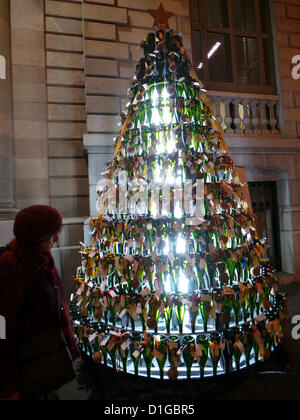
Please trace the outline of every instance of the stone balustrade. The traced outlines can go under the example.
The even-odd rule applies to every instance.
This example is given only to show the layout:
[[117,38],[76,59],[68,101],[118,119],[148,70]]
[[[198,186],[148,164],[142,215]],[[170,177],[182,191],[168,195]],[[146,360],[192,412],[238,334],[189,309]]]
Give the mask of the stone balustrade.
[[275,95],[245,94],[210,91],[207,94],[213,109],[216,118],[219,124],[227,135],[232,135],[236,134],[241,135],[276,135],[280,134],[279,125],[278,109],[279,103],[279,96]]

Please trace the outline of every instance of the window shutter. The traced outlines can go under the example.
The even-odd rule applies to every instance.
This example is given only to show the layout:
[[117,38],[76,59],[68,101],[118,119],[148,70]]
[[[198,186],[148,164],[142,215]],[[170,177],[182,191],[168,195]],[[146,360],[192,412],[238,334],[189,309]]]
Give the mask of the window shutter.
[[259,57],[257,39],[255,38],[240,37],[236,37],[237,60],[238,64],[238,71],[239,83],[244,84],[260,84],[260,74]]

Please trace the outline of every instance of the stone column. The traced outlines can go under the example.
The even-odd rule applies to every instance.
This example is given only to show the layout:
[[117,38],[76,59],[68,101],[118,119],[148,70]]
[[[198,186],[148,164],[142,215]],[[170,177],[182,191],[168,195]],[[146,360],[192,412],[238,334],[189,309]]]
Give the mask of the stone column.
[[48,155],[47,120],[46,86],[45,73],[45,59],[44,2],[40,0],[10,0],[10,11],[12,58],[12,87],[13,109],[13,128],[14,132],[13,139],[15,190],[16,207],[20,210],[34,204],[49,204]]
[[12,226],[15,213],[14,188],[14,177],[12,149],[12,96],[11,73],[11,62],[10,25],[10,11],[9,0],[2,0],[0,10],[0,101],[0,246],[5,246],[12,237]]
[[10,218],[10,215],[13,214],[14,202],[13,172],[12,151],[12,101],[11,78],[11,66],[10,43],[10,21],[9,0],[2,0],[0,10],[0,54],[1,58],[0,65],[0,89],[1,93],[0,98],[0,220]]

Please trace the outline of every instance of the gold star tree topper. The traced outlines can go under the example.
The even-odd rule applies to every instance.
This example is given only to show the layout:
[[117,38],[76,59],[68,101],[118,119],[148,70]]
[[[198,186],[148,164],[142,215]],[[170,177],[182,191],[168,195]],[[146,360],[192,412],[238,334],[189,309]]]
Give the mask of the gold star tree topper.
[[169,12],[165,10],[162,4],[161,3],[158,9],[159,10],[149,9],[148,8],[148,12],[154,17],[154,22],[153,27],[157,27],[156,26],[160,29],[168,29],[169,27],[169,19],[173,16],[175,16],[174,13]]

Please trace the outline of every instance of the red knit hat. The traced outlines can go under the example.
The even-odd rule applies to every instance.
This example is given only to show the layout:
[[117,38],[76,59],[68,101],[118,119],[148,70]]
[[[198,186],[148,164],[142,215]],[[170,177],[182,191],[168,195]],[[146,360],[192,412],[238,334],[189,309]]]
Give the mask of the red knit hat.
[[62,216],[55,208],[44,205],[34,205],[23,210],[18,213],[15,219],[14,226],[14,234],[17,239],[24,244],[33,245],[38,244],[49,239],[58,232],[62,224]]

